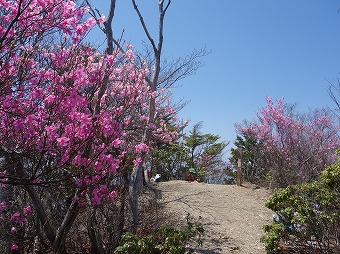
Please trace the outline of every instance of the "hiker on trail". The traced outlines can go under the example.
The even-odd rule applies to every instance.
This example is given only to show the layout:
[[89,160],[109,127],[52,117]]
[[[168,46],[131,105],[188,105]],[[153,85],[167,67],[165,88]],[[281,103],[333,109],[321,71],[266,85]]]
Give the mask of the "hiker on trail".
[[156,176],[151,177],[151,181],[155,182],[157,182],[155,183],[160,182],[161,175],[159,174],[154,175]]
[[190,182],[194,181],[198,181],[199,183],[199,179],[198,177],[195,169],[194,168],[190,168],[186,174],[185,179],[185,180]]
[[146,170],[144,166],[142,168],[143,184],[145,185],[150,182],[151,175],[151,171],[150,168],[146,168]]

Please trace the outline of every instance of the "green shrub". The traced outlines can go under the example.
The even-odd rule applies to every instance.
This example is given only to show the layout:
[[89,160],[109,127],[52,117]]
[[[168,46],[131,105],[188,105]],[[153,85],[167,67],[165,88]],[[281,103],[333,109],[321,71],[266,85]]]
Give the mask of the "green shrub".
[[193,223],[188,213],[187,218],[187,227],[183,229],[178,229],[167,226],[165,226],[153,235],[149,235],[145,237],[139,237],[129,232],[124,234],[122,238],[122,244],[116,248],[114,254],[173,254],[178,254],[193,253],[193,248],[189,245],[193,243],[196,245],[202,245],[201,235],[202,237],[204,230],[201,223],[197,222],[194,222]]
[[122,240],[123,244],[121,246],[117,247],[114,253],[117,254],[131,254],[129,253],[152,254],[157,252],[154,252],[155,245],[154,247],[155,242],[155,238],[152,236],[148,236],[143,238],[139,238],[139,237],[129,232],[128,232],[123,235]]
[[265,235],[260,240],[265,244],[266,250],[270,252],[276,249],[281,245],[285,245],[296,250],[302,250],[304,254],[309,252],[326,253],[340,253],[340,196],[339,192],[340,186],[340,162],[325,169],[322,173],[317,181],[299,185],[290,186],[286,188],[276,191],[270,199],[266,201],[266,206],[275,212],[282,218],[278,221],[274,221],[272,224],[264,226]]

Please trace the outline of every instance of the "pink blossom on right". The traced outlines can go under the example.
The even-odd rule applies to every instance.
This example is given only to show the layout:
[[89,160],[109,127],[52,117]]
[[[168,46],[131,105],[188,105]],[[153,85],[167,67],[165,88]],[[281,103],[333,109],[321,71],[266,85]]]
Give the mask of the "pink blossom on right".
[[272,177],[277,179],[282,185],[277,187],[284,187],[288,184],[299,183],[315,179],[324,168],[332,163],[336,162],[336,151],[340,146],[340,139],[339,135],[340,127],[336,122],[331,111],[327,109],[318,109],[302,114],[295,111],[294,106],[284,103],[284,99],[278,99],[275,104],[271,98],[266,98],[267,104],[256,115],[256,119],[252,121],[245,121],[241,124],[235,124],[236,131],[239,134],[256,138],[262,145],[264,156],[271,170]]

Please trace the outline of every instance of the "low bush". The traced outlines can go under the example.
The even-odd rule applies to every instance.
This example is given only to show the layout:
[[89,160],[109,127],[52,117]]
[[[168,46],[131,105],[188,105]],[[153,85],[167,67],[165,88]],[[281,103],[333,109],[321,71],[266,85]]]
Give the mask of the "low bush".
[[265,245],[267,251],[274,253],[278,248],[283,246],[290,249],[293,249],[299,253],[340,253],[340,196],[339,192],[340,186],[340,161],[338,163],[328,167],[321,174],[317,181],[309,183],[291,186],[276,191],[272,197],[266,202],[266,206],[276,213],[276,219],[272,224],[264,226],[265,235],[260,239]]
[[178,254],[193,253],[193,248],[202,244],[201,236],[203,235],[204,231],[201,223],[197,222],[193,222],[191,218],[188,213],[187,218],[187,226],[183,229],[178,229],[166,226],[157,231],[154,235],[148,235],[144,237],[139,237],[129,232],[125,233],[122,238],[122,244],[115,250],[114,254],[174,254]]

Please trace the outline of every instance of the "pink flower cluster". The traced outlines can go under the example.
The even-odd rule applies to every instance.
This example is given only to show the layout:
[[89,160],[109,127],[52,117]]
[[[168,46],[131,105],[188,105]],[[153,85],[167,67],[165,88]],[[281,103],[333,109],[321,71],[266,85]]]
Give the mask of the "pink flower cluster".
[[[84,7],[77,7],[75,1],[41,0],[0,0],[0,151],[4,154],[13,154],[25,161],[22,172],[15,175],[15,184],[21,183],[44,184],[54,181],[64,181],[68,176],[67,188],[74,190],[82,189],[72,200],[84,206],[89,199],[88,205],[98,206],[106,202],[111,202],[118,194],[111,183],[126,157],[133,159],[136,166],[141,162],[140,153],[150,152],[150,144],[141,143],[143,130],[150,129],[153,135],[169,143],[177,136],[177,132],[168,130],[167,123],[163,118],[174,112],[167,100],[159,99],[156,109],[158,116],[153,128],[149,128],[149,100],[155,96],[144,79],[148,72],[147,67],[137,68],[134,62],[135,56],[130,46],[125,55],[117,51],[108,56],[103,52],[97,52],[91,47],[80,43],[87,31],[97,22],[103,22],[103,16],[98,21],[91,18],[84,21],[84,14],[89,10]],[[14,223],[24,223],[34,208],[34,203],[20,211],[13,212],[9,220]],[[43,38],[49,38],[53,35],[57,36],[60,31],[64,34],[59,45],[48,44]],[[8,180],[12,175],[11,169],[1,172],[1,184],[12,184]],[[6,203],[0,202],[0,211],[6,208]],[[18,245],[13,245],[12,250],[16,249]]]
[[138,153],[149,152],[149,148],[145,143],[141,143],[135,146],[135,152]]
[[242,125],[236,125],[236,129],[240,134],[244,133],[254,136],[262,143],[272,167],[278,167],[278,170],[290,169],[297,178],[306,178],[315,175],[322,170],[328,165],[336,162],[336,155],[335,151],[340,147],[340,141],[339,134],[340,126],[334,123],[330,113],[327,109],[315,110],[308,114],[298,114],[281,99],[277,100],[276,106],[270,97],[267,97],[267,105],[260,110],[257,114],[257,120],[250,123],[245,121]]
[[0,211],[4,210],[7,206],[6,202],[0,202]]

